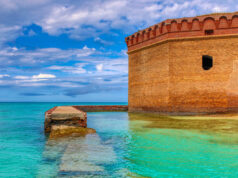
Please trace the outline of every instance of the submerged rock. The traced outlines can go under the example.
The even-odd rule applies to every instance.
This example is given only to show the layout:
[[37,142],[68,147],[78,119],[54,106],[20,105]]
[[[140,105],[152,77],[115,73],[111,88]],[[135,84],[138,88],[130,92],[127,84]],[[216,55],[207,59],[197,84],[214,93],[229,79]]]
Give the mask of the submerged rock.
[[110,177],[107,170],[105,169],[105,165],[112,165],[116,162],[117,156],[116,158],[116,154],[111,146],[103,144],[101,139],[100,138],[97,134],[91,134],[84,137],[78,138],[73,139],[67,146],[61,158],[61,162],[59,166],[59,175],[66,175],[70,177],[74,176],[79,177]]
[[61,125],[53,125],[51,128],[51,130],[49,138],[56,138],[68,136],[83,136],[89,134],[96,133],[96,131],[95,130],[91,128],[87,128],[75,126]]

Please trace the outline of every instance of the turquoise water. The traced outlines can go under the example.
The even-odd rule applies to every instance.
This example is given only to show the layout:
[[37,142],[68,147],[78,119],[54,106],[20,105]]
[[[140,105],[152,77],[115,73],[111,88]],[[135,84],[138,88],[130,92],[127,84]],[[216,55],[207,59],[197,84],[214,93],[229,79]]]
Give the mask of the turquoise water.
[[[74,105],[82,103],[0,103],[0,177],[113,177],[237,177],[238,173],[237,169],[238,165],[238,115],[224,115],[196,117],[166,117],[154,115],[143,114],[129,114],[125,112],[110,112],[88,113],[88,126],[96,129],[97,134],[88,135],[85,137],[76,137],[53,140],[48,140],[43,133],[44,112],[56,105]],[[92,105],[96,103],[83,103]]]

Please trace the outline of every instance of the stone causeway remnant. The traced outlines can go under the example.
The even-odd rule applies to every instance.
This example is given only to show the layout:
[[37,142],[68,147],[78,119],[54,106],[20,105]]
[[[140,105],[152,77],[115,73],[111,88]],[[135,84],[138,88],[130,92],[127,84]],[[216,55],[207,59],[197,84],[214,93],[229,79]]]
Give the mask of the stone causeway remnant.
[[45,116],[45,131],[46,133],[50,133],[50,137],[57,137],[70,135],[78,133],[79,134],[83,134],[94,132],[93,130],[87,128],[87,113],[80,110],[72,106],[58,106],[46,111]]
[[238,16],[238,12],[232,13],[218,13],[186,18],[169,19],[137,32],[125,38],[128,49],[129,63],[129,76],[128,107],[129,112],[144,112],[151,111],[155,112],[181,114],[232,112],[238,112]]
[[45,133],[49,133],[50,134],[49,138],[54,138],[66,136],[79,136],[93,133],[97,132],[93,129],[89,128],[87,128],[87,113],[85,112],[94,112],[115,111],[126,111],[128,110],[128,106],[117,105],[111,106],[102,106],[98,105],[98,106],[94,105],[96,106],[57,106],[52,108],[45,112],[45,118],[44,127]]

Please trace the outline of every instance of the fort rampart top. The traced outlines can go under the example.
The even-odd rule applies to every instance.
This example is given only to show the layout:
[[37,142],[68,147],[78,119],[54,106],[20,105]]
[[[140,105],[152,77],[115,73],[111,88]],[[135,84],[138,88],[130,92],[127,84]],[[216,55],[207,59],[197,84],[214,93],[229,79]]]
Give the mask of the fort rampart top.
[[126,37],[126,41],[128,48],[128,52],[132,52],[132,51],[140,49],[153,44],[171,39],[176,39],[194,37],[199,37],[226,35],[238,34],[238,11],[233,13],[221,13],[211,14],[187,18],[169,19],[145,29],[137,32],[130,36]]

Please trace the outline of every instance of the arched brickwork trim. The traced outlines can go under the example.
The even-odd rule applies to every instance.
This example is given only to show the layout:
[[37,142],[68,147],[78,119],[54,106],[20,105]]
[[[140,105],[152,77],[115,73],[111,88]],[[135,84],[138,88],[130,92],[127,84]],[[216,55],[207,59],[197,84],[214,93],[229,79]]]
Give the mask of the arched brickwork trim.
[[173,32],[179,31],[178,30],[178,26],[177,21],[173,20],[171,23],[171,27],[170,31]]
[[195,18],[192,20],[192,30],[200,30],[201,29],[199,19]]
[[208,17],[204,19],[203,24],[203,30],[212,30],[216,29],[215,19],[211,17]]
[[187,19],[183,19],[181,22],[181,31],[189,31],[189,27],[188,20]]
[[224,28],[228,28],[229,27],[228,20],[226,16],[221,16],[219,19],[219,23],[218,28],[220,29]]
[[232,18],[231,28],[232,27],[238,27],[238,15],[234,15]]
[[[185,18],[166,20],[162,22],[148,28],[140,31],[124,39],[128,46],[133,46],[137,44],[142,43],[146,45],[170,38],[182,38],[199,36],[208,35],[213,35],[238,34],[238,11],[233,13],[211,14],[207,15],[199,16],[191,18]],[[137,47],[130,47],[129,51],[136,48],[141,48],[142,44]]]
[[163,22],[161,26],[161,31],[162,29],[161,33],[164,34],[162,33],[167,33],[168,31],[165,23]]

